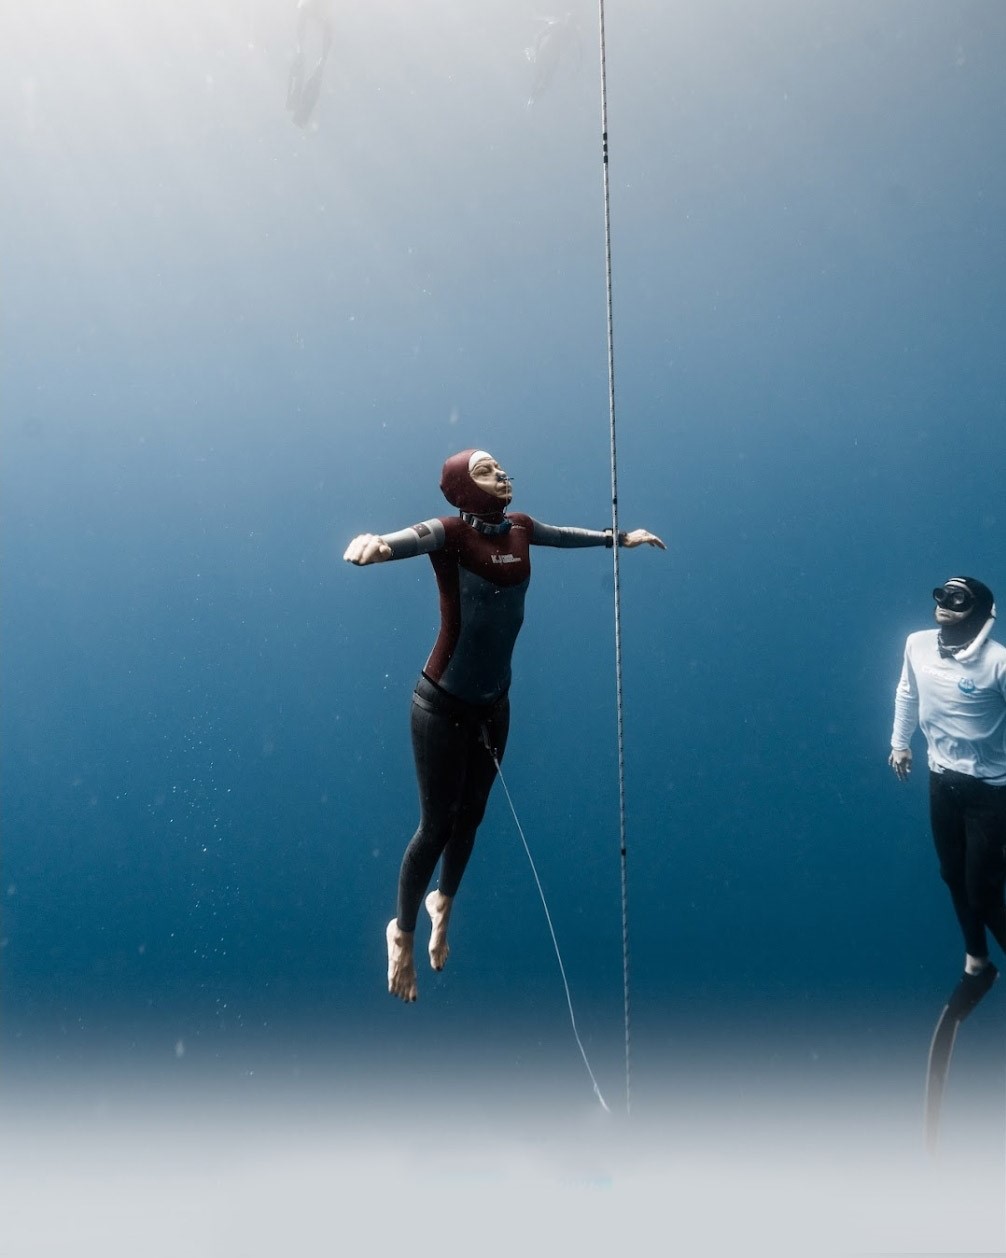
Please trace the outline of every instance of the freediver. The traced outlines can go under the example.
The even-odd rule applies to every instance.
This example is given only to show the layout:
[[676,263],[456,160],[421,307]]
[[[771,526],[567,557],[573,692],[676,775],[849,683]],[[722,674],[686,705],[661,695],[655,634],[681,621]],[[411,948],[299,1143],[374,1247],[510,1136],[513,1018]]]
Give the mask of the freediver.
[[525,49],[525,56],[534,69],[532,84],[526,107],[530,111],[552,81],[567,50],[574,49],[578,66],[582,58],[582,42],[579,29],[571,12],[567,12],[562,18],[540,18],[543,26],[537,35],[533,44]]
[[907,638],[902,672],[896,692],[890,765],[901,782],[908,781],[912,766],[911,737],[919,724],[928,747],[930,820],[942,880],[947,884],[966,947],[965,970],[948,1003],[949,1015],[960,1023],[992,986],[998,971],[989,958],[986,930],[1006,952],[1006,693],[1006,647],[989,637],[997,616],[992,591],[974,577],[954,577],[933,590],[937,628],[915,632]]
[[[343,559],[358,566],[428,554],[438,585],[441,618],[438,636],[415,687],[411,711],[411,729],[420,800],[420,824],[404,855],[399,876],[397,914],[387,925],[388,992],[408,1003],[418,998],[413,939],[422,900],[432,921],[429,960],[434,971],[442,970],[449,954],[447,931],[451,912],[507,741],[512,651],[523,620],[525,597],[530,578],[530,545],[566,548],[613,546],[612,532],[546,525],[525,514],[506,511],[512,499],[512,479],[485,450],[466,449],[451,456],[444,464],[439,488],[459,515],[430,519],[391,534],[360,534],[349,543]],[[631,549],[645,544],[666,550],[661,539],[644,529],[619,534],[618,545]],[[439,859],[441,863],[437,889],[425,895]]]
[[[320,96],[325,66],[333,43],[333,29],[330,0],[297,0],[297,44],[289,75],[286,105],[296,126],[305,128],[310,122]],[[320,42],[320,57],[310,74],[305,79],[305,62],[311,26],[318,27]]]

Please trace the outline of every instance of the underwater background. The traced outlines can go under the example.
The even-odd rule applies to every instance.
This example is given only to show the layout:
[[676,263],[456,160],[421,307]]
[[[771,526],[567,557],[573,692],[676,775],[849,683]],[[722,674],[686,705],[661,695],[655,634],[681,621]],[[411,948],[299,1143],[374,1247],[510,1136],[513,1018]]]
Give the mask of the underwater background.
[[[970,572],[1006,599],[1005,7],[997,0],[717,0],[658,6],[621,0],[606,11],[620,526],[659,533],[669,550],[621,552],[634,1119],[626,1119],[611,553],[537,550],[511,692],[513,723],[504,770],[550,906],[584,1043],[614,1116],[600,1114],[577,1050],[541,904],[502,791],[495,789],[452,921],[452,958],[440,976],[421,968],[419,1004],[405,1008],[386,994],[384,932],[417,806],[407,719],[411,690],[437,631],[436,586],[425,558],[358,571],[340,558],[350,537],[450,512],[437,487],[442,460],[464,446],[487,447],[515,477],[514,508],[554,524],[608,526],[610,499],[597,11],[587,3],[550,15],[529,4],[349,0],[331,5],[334,39],[316,109],[303,127],[284,108],[298,22],[293,2],[59,0],[0,12],[2,539],[2,1088],[9,1132],[0,1155],[20,1208],[12,1225],[47,1253],[40,1171],[72,1127],[111,1198],[125,1120],[211,1129],[222,1150],[178,1129],[133,1195],[138,1219],[74,1234],[98,1253],[128,1251],[195,1148],[218,1169],[297,1114],[314,1135],[291,1140],[302,1253],[334,1238],[317,1202],[357,1176],[379,1196],[388,1156],[415,1164],[430,1126],[461,1130],[480,1156],[418,1185],[480,1226],[503,1192],[600,1247],[607,1232],[629,1244],[659,1198],[685,1237],[773,1253],[783,1217],[801,1245],[849,1195],[833,1167],[813,1181],[814,1223],[753,1185],[753,1170],[831,1154],[881,1188],[854,1245],[881,1248],[1006,1244],[1006,1014],[995,992],[961,1034],[948,1101],[945,1175],[934,1197],[920,1145],[922,1081],[931,1026],[961,967],[962,944],[929,842],[923,771],[902,788],[885,765],[904,636],[930,623],[932,585]],[[267,1253],[269,1229],[220,1226],[216,1232],[147,1235],[144,1252]],[[963,1224],[949,1170],[986,1177]],[[722,1181],[751,1191],[735,1220],[716,1216]],[[226,1220],[228,1202],[197,1178],[188,1199]],[[385,1251],[344,1201],[344,1227],[365,1250]],[[563,1154],[539,1160],[545,1126]]]

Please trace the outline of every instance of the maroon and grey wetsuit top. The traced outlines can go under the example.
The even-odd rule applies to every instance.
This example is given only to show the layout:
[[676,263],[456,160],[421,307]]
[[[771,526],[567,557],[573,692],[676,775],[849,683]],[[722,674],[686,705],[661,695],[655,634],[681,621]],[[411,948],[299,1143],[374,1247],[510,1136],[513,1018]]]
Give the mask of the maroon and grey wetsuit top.
[[439,587],[441,623],[437,639],[423,671],[432,681],[460,699],[476,704],[492,703],[509,689],[513,648],[524,618],[524,601],[530,578],[530,545],[570,548],[611,546],[611,532],[546,525],[518,512],[507,515],[508,530],[485,532],[461,516],[431,519],[395,533],[382,535],[395,560],[428,553]]

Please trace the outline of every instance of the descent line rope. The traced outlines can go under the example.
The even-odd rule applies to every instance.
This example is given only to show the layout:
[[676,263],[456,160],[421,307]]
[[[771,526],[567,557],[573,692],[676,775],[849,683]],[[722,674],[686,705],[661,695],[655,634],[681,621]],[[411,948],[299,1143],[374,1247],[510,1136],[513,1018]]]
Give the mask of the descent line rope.
[[530,865],[543,907],[562,979],[574,1037],[592,1084],[594,1092],[605,1112],[610,1112],[591,1067],[577,1028],[570,990],[556,935],[540,879],[526,838],[500,767],[499,761],[495,751],[490,744],[487,731],[483,728],[483,738],[485,746],[492,758]]
[[617,751],[623,988],[625,1077],[626,1112],[631,1114],[631,1063],[628,900],[624,731],[622,674],[617,457],[611,236],[606,60],[605,17],[604,0],[599,1],[600,86],[605,260],[607,349],[612,531],[615,674],[617,727]]

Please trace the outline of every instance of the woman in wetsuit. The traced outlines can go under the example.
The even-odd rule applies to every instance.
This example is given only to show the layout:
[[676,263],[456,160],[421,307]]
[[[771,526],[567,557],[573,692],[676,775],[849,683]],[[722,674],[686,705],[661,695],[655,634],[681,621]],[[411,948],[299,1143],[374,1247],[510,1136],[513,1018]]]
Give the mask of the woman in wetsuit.
[[[523,514],[506,512],[513,493],[510,479],[490,453],[468,449],[451,456],[442,467],[441,490],[460,515],[428,520],[390,535],[361,534],[348,545],[344,559],[359,566],[423,554],[430,555],[439,588],[441,619],[439,634],[417,684],[412,702],[411,727],[420,798],[420,824],[404,855],[399,880],[397,915],[387,926],[388,991],[404,1001],[416,1001],[417,989],[413,944],[419,907],[439,859],[441,864],[438,888],[424,899],[432,924],[429,953],[432,969],[441,970],[448,956],[447,929],[453,901],[465,870],[507,740],[512,651],[523,620],[525,595],[530,579],[530,545],[568,548],[612,545],[612,532],[549,526]],[[619,535],[619,545],[632,548],[645,544],[665,549],[660,538],[642,529]]]

